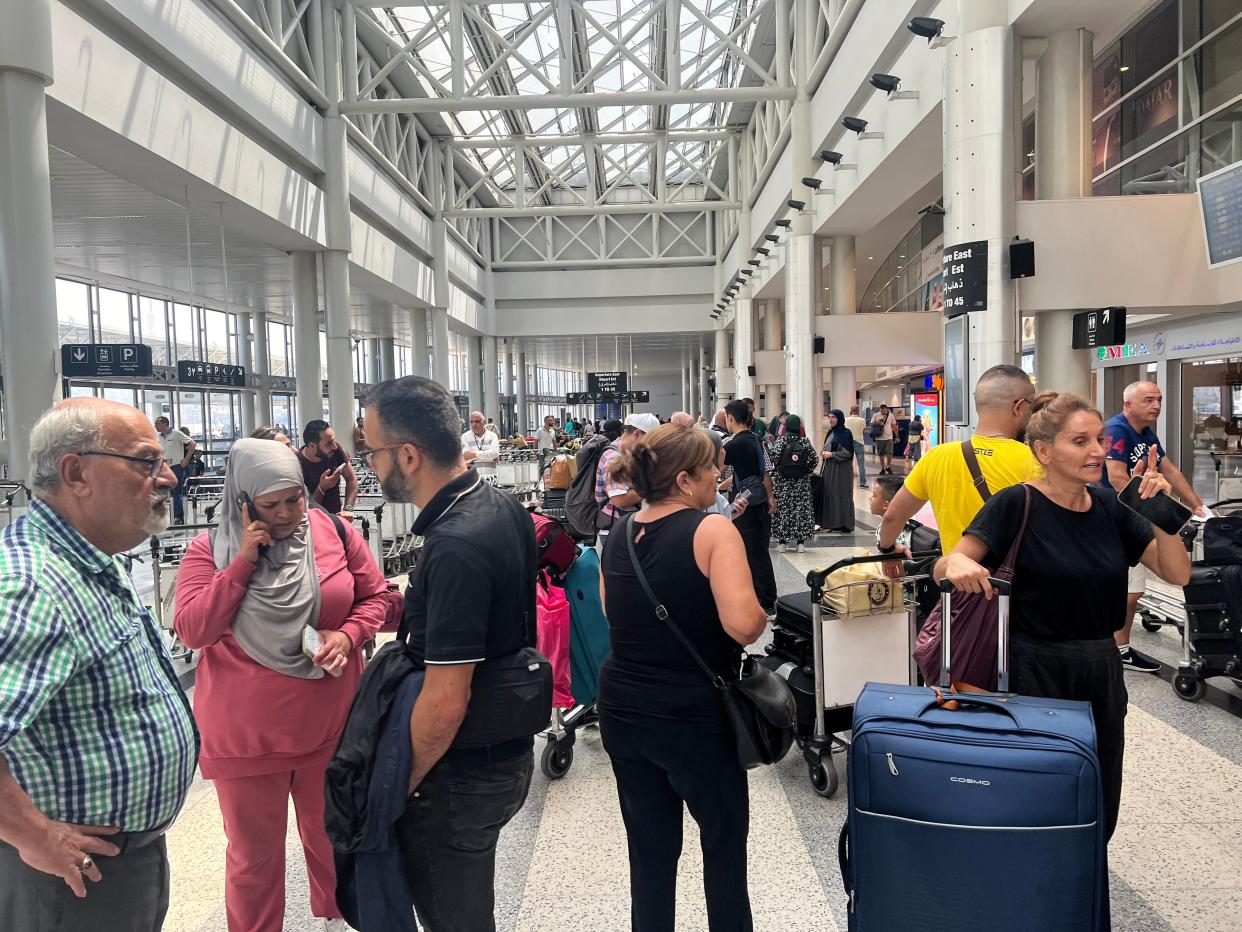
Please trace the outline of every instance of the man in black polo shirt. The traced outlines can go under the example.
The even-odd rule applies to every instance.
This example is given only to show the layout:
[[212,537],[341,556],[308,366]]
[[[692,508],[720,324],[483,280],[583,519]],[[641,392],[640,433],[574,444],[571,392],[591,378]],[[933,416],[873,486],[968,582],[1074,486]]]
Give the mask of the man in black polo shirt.
[[735,494],[749,493],[748,506],[734,522],[742,537],[757,599],[769,615],[774,615],[778,592],[769,550],[771,531],[771,516],[776,506],[770,477],[766,471],[764,451],[757,435],[752,430],[753,418],[747,398],[729,402],[725,408],[727,429],[732,437],[725,443],[725,464],[733,468],[733,487]]
[[380,384],[367,400],[365,427],[371,465],[388,500],[414,503],[422,510],[412,529],[425,539],[422,552],[406,593],[405,619],[415,660],[426,666],[425,680],[409,721],[414,763],[405,812],[397,828],[417,915],[425,929],[493,930],[495,850],[500,830],[524,804],[533,771],[533,738],[526,737],[484,747],[453,748],[454,740],[465,721],[476,667],[484,661],[508,655],[535,643],[537,553],[532,520],[516,501],[465,467],[461,452],[458,415],[451,396],[440,384],[414,375]]

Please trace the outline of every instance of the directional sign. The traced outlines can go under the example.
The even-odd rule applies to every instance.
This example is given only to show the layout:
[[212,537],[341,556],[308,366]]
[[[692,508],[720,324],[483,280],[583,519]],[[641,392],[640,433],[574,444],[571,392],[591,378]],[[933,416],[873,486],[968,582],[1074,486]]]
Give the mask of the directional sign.
[[587,388],[589,392],[598,393],[623,392],[628,391],[628,373],[624,371],[614,371],[610,372],[587,372]]
[[178,381],[184,384],[196,384],[235,387],[245,387],[247,383],[245,369],[239,366],[184,360],[177,362]]
[[1126,307],[1109,307],[1075,314],[1073,318],[1073,328],[1072,347],[1076,349],[1092,348],[1124,344],[1126,337]]
[[67,378],[151,377],[153,373],[151,347],[143,344],[65,344],[61,346],[62,366],[62,375]]
[[592,391],[566,394],[566,405],[603,404],[620,404],[631,403],[644,404],[650,402],[650,391],[635,391],[591,392]]
[[968,312],[987,310],[988,293],[987,269],[988,247],[987,240],[944,247],[943,260],[943,295],[945,316],[952,317]]

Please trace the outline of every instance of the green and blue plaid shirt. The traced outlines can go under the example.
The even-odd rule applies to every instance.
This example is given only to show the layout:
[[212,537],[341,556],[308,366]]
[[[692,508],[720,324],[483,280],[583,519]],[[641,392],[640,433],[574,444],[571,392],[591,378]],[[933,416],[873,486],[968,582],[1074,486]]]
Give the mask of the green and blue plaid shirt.
[[45,503],[36,498],[26,515],[0,532],[0,750],[14,778],[48,819],[72,823],[115,826],[124,831],[147,831],[169,823],[183,805],[197,762],[198,737],[188,702],[181,689],[160,632],[148,609],[142,604],[120,560],[98,550]]

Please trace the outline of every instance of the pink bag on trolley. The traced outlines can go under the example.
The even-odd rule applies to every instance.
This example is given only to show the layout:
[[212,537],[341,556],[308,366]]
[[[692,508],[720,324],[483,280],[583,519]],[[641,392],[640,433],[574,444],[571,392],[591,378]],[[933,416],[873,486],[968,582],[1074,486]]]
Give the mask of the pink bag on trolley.
[[563,588],[551,584],[546,573],[541,573],[536,589],[537,623],[537,649],[551,664],[553,675],[553,701],[556,708],[569,709],[575,705],[571,689],[570,653],[570,633],[571,623],[569,603]]

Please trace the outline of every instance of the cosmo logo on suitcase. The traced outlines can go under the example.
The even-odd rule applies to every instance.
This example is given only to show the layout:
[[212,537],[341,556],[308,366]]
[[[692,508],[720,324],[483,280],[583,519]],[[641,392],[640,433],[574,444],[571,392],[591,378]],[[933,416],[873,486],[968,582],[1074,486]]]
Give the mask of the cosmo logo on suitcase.
[[[992,693],[950,695],[950,594],[942,583],[944,629],[941,690],[869,683],[856,700],[848,770],[849,816],[841,834],[839,853],[851,932],[901,932],[912,929],[951,929],[955,932],[1091,932],[1109,927],[1103,798],[1090,704]],[[999,689],[1008,689],[1009,584],[991,580],[999,595]]]

